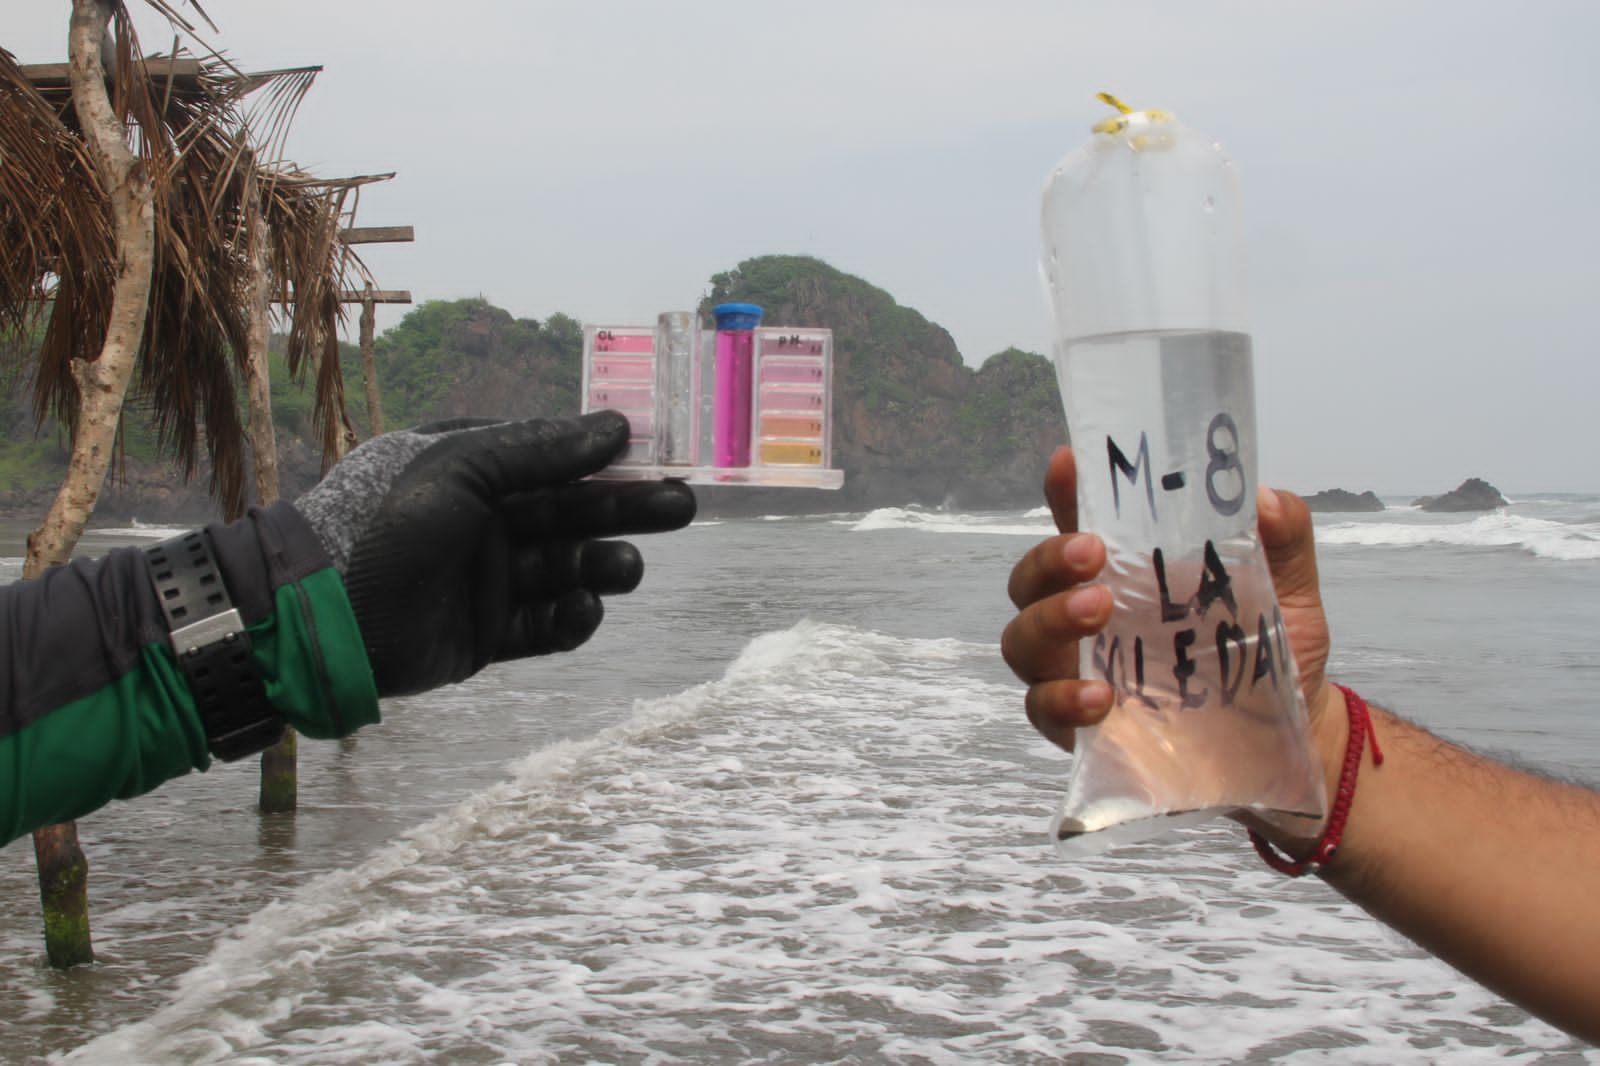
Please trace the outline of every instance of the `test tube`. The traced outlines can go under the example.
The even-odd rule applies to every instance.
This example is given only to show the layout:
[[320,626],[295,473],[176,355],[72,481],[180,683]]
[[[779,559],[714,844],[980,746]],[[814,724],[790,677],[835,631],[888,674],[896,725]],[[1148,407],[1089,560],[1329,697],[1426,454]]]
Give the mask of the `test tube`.
[[695,315],[690,312],[667,312],[659,315],[656,333],[656,425],[658,429],[658,462],[667,465],[694,465],[698,458],[698,389],[696,375],[698,357]]
[[751,416],[753,397],[753,330],[760,324],[763,313],[761,306],[744,303],[726,303],[713,308],[716,324],[715,367],[715,420],[713,444],[714,461],[717,467],[738,468],[749,466],[751,453]]

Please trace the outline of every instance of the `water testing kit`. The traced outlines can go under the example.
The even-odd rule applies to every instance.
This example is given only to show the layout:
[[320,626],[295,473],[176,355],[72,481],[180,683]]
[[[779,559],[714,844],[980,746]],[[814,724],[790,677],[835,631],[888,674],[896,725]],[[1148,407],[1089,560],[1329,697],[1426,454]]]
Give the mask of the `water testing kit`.
[[843,485],[843,471],[831,468],[832,333],[829,329],[761,326],[761,307],[733,302],[715,307],[716,329],[707,335],[693,312],[663,312],[654,327],[589,325],[584,328],[582,412],[611,409],[626,415],[632,429],[626,454],[595,477],[613,479],[674,478],[701,484],[837,489]]

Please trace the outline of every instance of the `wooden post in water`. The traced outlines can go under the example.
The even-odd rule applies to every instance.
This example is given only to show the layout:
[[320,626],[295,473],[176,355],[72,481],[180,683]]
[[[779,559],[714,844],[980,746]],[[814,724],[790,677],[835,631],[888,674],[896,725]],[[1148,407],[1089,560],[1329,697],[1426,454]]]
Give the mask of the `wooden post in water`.
[[[374,337],[375,327],[375,303],[371,298],[363,300],[360,321],[360,346],[362,362],[362,371],[369,417],[370,437],[377,437],[385,432],[384,420],[376,373]],[[373,290],[369,283],[365,292],[370,294]]]
[[[290,728],[278,743],[261,754],[258,805],[261,814],[296,811],[298,795],[298,735]],[[351,298],[356,296],[361,304],[361,343],[364,380],[374,436],[383,432],[373,352],[373,307],[376,302],[410,302],[410,292],[374,290],[369,282],[362,292],[345,291],[340,294],[341,302],[357,302]],[[269,448],[273,457],[269,481],[258,480],[258,502],[265,504],[277,499],[278,491],[275,444],[270,421],[270,407],[264,395],[260,409],[266,424],[264,437],[251,436],[258,448]],[[412,226],[342,230],[339,237],[345,244],[408,241],[412,239]],[[258,370],[254,352],[251,359],[252,379],[258,372],[263,391],[267,388],[267,351],[263,333]],[[261,307],[264,316],[267,302],[266,275],[261,274]],[[341,437],[340,457],[349,450],[350,441]],[[252,402],[252,432],[258,408]],[[258,479],[262,470],[258,451]]]
[[87,898],[87,858],[79,845],[75,822],[69,822],[37,829],[33,835],[48,962],[53,968],[64,969],[94,960]]
[[[249,433],[254,465],[256,502],[263,507],[279,500],[280,493],[278,455],[271,409],[269,357],[271,284],[267,228],[259,212],[252,221],[249,237],[252,262],[252,284],[249,296],[249,350],[247,354],[247,394],[250,423]],[[297,737],[292,729],[287,729],[281,741],[261,754],[257,808],[262,813],[293,812],[297,806]]]
[[258,810],[264,814],[293,812],[297,807],[298,786],[297,769],[297,732],[287,727],[281,740],[261,753]]

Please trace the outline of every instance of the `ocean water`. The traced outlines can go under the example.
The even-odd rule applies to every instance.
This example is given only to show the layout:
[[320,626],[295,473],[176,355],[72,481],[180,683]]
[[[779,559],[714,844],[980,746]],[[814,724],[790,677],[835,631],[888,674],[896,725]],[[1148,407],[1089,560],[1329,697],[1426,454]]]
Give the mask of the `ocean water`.
[[[0,1061],[90,1063],[1019,1062],[1120,1063],[1600,1063],[1600,1056],[1498,999],[1372,921],[1318,881],[1288,881],[1263,868],[1233,824],[1217,821],[1080,862],[1057,857],[1045,831],[1065,788],[1068,758],[1032,733],[998,649],[1010,565],[1050,529],[1044,511],[978,514],[889,509],[866,514],[713,522],[646,542],[645,586],[612,602],[600,634],[577,654],[495,668],[459,687],[385,705],[385,722],[344,743],[302,742],[301,810],[293,817],[256,815],[254,766],[224,766],[84,819],[98,964],[56,974],[42,960],[31,846],[24,839],[0,850]],[[1401,506],[1377,515],[1318,517],[1324,582],[1334,628],[1336,677],[1450,737],[1582,780],[1600,780],[1600,660],[1587,646],[1600,621],[1600,496],[1545,496],[1487,516],[1429,516]],[[99,531],[100,546],[161,531]]]

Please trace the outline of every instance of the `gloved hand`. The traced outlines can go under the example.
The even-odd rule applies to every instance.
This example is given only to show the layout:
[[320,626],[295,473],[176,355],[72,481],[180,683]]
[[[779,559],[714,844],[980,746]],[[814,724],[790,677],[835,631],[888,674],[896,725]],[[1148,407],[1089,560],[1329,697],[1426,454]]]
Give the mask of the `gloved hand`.
[[381,696],[412,694],[466,678],[492,662],[575,649],[592,635],[603,617],[602,596],[630,592],[642,578],[643,560],[631,544],[599,538],[674,530],[691,522],[697,505],[689,486],[675,481],[581,481],[611,463],[627,447],[628,423],[616,412],[597,412],[574,419],[521,421],[453,420],[381,435],[357,447],[294,505],[311,524],[341,571]]

